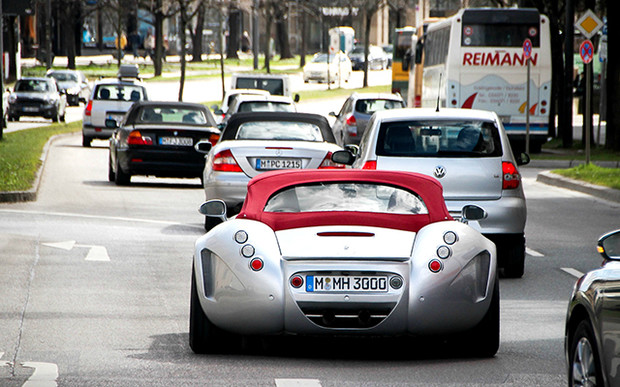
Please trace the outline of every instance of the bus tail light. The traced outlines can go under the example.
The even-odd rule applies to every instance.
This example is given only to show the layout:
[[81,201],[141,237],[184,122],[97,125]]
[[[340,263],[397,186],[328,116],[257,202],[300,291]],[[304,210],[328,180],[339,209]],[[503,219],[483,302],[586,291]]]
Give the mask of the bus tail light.
[[243,172],[236,160],[229,149],[227,149],[218,153],[214,156],[213,163],[213,170],[217,171],[230,172]]
[[363,169],[372,170],[376,170],[377,164],[376,160],[370,160],[366,161],[362,168]]
[[521,179],[521,176],[518,170],[514,164],[510,162],[504,161],[502,164],[502,172],[503,176],[502,185],[502,189],[515,189],[519,187]]
[[340,169],[345,168],[345,165],[336,163],[331,160],[332,152],[328,152],[326,156],[318,168],[319,169]]

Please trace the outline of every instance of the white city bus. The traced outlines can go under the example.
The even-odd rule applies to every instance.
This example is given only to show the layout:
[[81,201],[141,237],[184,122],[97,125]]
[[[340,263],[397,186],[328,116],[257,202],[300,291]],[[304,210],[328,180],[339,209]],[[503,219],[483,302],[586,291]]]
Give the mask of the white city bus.
[[549,108],[551,101],[551,54],[548,18],[534,9],[469,8],[460,10],[456,15],[429,25],[423,40],[423,72],[422,107],[460,107],[495,111],[501,118],[514,149],[523,150],[526,136],[526,109],[527,66],[523,46],[525,39],[530,39],[532,46],[530,65],[530,94],[529,105],[530,149],[536,153],[548,137]]

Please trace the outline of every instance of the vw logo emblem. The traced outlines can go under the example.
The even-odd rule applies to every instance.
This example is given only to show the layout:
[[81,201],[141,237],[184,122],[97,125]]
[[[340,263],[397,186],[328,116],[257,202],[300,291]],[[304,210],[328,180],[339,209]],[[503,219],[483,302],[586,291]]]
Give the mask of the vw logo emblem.
[[433,173],[436,178],[441,178],[445,176],[446,172],[445,167],[440,165],[438,166],[436,166]]

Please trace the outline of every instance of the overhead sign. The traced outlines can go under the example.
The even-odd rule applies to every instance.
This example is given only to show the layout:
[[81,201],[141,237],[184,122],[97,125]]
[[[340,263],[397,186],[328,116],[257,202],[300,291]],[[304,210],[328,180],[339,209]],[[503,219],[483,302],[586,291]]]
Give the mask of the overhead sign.
[[523,44],[523,52],[526,59],[530,59],[532,54],[532,43],[530,39],[525,39],[524,43]]
[[575,26],[588,40],[593,36],[602,28],[604,24],[596,15],[593,11],[588,9],[577,22]]
[[580,55],[583,62],[583,63],[587,64],[591,62],[593,58],[594,52],[593,43],[589,40],[585,40],[580,46]]

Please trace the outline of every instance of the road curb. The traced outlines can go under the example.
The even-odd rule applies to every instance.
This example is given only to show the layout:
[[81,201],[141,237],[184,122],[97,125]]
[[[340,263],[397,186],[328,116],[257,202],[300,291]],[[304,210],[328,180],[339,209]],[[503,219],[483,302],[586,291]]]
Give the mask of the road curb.
[[596,185],[572,179],[553,173],[550,171],[542,171],[537,176],[537,181],[545,184],[576,191],[584,193],[603,199],[620,203],[620,190]]
[[25,191],[14,191],[0,192],[0,203],[35,201],[37,198],[38,192],[46,161],[51,145],[55,140],[75,134],[73,133],[63,133],[51,137],[45,144],[40,158],[41,164],[36,174],[34,182],[31,188]]

